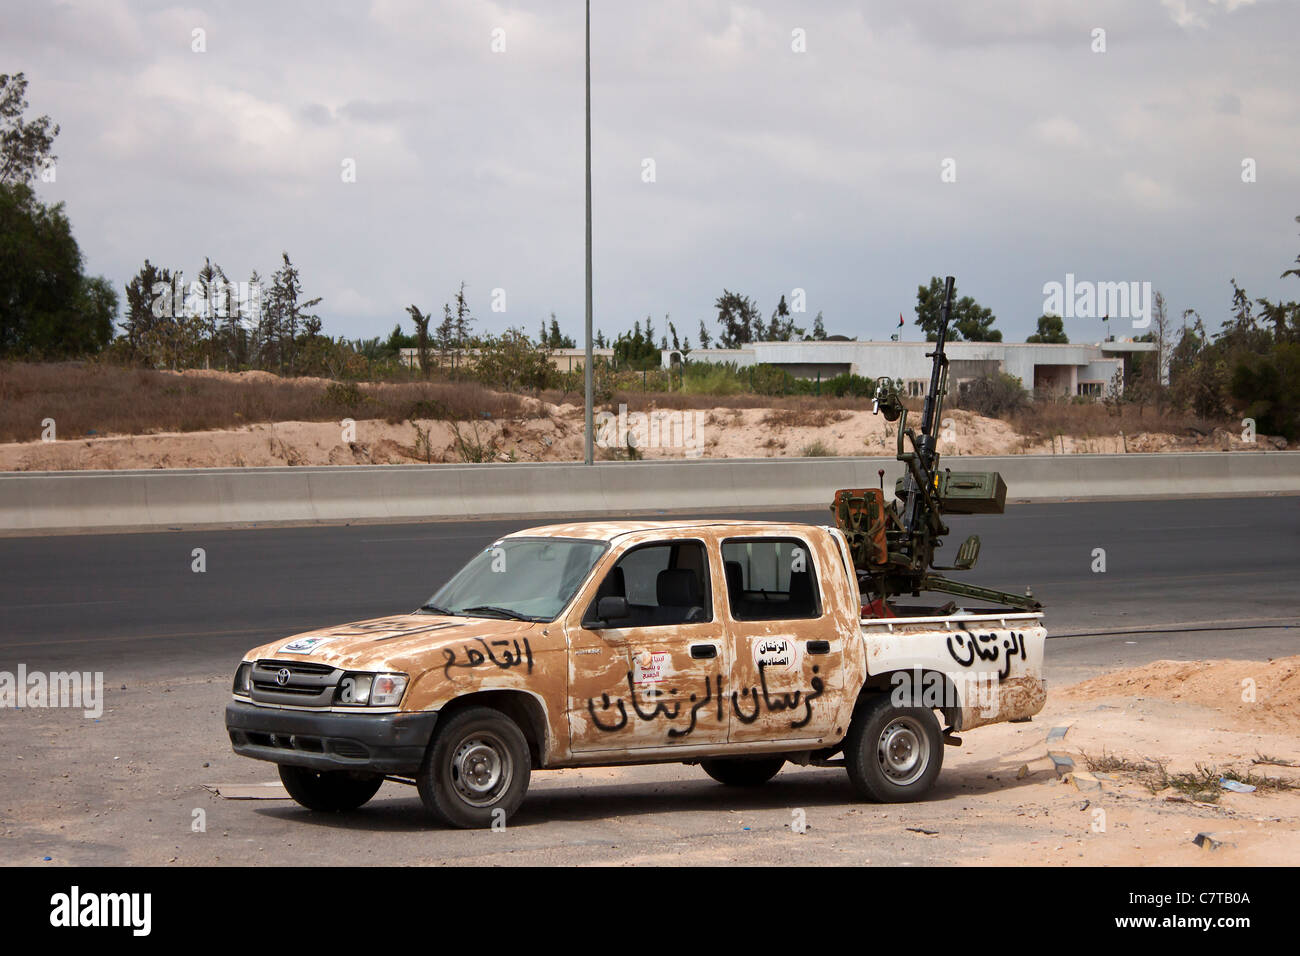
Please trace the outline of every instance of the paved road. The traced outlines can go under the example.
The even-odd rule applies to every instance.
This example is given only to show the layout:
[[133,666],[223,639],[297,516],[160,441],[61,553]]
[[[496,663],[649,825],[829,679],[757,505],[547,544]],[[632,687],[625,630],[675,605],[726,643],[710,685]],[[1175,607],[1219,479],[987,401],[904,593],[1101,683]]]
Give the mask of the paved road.
[[[33,667],[129,665],[142,671],[232,660],[249,646],[305,629],[414,608],[473,553],[502,534],[535,522],[509,521],[261,529],[0,539],[0,670],[22,661]],[[1226,627],[1237,653],[1253,656],[1284,638],[1295,651],[1297,631],[1232,630],[1242,623],[1276,626],[1300,622],[1300,499],[1262,498],[1012,505],[1004,517],[953,517],[949,553],[967,532],[983,538],[982,564],[967,579],[1008,589],[1030,585],[1047,607],[1053,636],[1124,628],[1178,632],[1141,636],[1167,644],[1173,635],[1189,647],[1206,642],[1195,628]],[[823,523],[823,511],[753,516]],[[1230,653],[1220,632],[1212,638],[1212,657]],[[192,571],[195,548],[204,549],[206,572]],[[1104,549],[1105,573],[1093,572],[1094,550]],[[1132,634],[1090,642],[1095,648],[1134,639]]]
[[[0,862],[178,863],[493,862],[743,862],[773,865],[816,862],[934,863],[976,857],[997,845],[1067,848],[1069,859],[1086,862],[1087,823],[1065,788],[1035,787],[1047,771],[1022,779],[1003,770],[1041,748],[1044,721],[981,731],[945,758],[948,767],[932,800],[899,808],[856,805],[841,772],[790,768],[761,792],[738,794],[712,784],[695,768],[672,765],[539,774],[510,836],[431,829],[410,789],[390,783],[366,811],[340,818],[308,813],[283,801],[219,801],[200,785],[274,779],[273,767],[233,755],[221,721],[230,671],[244,650],[275,636],[417,606],[472,553],[523,522],[482,522],[0,539],[0,668],[104,670],[107,692],[103,720],[89,721],[73,709],[0,713],[0,765],[18,769],[0,787]],[[1300,512],[1295,498],[1021,505],[1002,517],[953,519],[954,544],[967,532],[984,536],[983,564],[972,579],[1009,588],[1030,584],[1048,606],[1049,633],[1066,636],[1049,644],[1045,674],[1056,685],[1166,657],[1262,659],[1300,652]],[[790,842],[791,807],[807,808],[813,835]],[[195,807],[209,813],[207,833],[190,830]],[[1091,572],[1096,547],[1106,551],[1106,573]],[[206,551],[206,572],[191,571],[195,547]],[[1184,828],[1211,823],[1177,819],[1175,843]],[[820,523],[826,513],[779,516]],[[943,831],[931,839],[905,827]],[[1000,733],[1025,737],[998,744]]]

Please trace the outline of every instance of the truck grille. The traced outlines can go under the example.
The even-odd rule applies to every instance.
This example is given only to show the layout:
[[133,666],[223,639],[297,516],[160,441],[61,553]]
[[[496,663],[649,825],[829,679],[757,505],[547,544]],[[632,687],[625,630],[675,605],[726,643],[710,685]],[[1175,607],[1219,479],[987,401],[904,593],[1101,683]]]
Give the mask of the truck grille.
[[333,702],[335,689],[344,672],[332,666],[311,662],[264,659],[254,663],[251,675],[251,697],[254,702],[286,705],[329,707]]

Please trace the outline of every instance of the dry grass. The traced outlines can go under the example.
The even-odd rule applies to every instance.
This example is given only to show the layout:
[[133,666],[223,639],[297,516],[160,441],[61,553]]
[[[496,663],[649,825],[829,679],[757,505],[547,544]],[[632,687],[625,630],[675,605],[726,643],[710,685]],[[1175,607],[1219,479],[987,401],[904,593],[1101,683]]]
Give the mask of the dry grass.
[[1300,785],[1288,780],[1249,771],[1242,773],[1237,771],[1196,764],[1195,770],[1170,774],[1165,763],[1158,760],[1135,761],[1102,751],[1099,757],[1080,752],[1080,756],[1089,770],[1095,772],[1129,775],[1154,794],[1170,789],[1192,800],[1203,802],[1217,802],[1223,791],[1220,780],[1229,780],[1253,786],[1260,792],[1272,792],[1299,789]]
[[372,384],[333,383],[318,379],[282,379],[267,375],[238,379],[121,368],[103,363],[67,363],[42,364],[0,363],[0,443],[40,439],[43,419],[55,419],[59,439],[97,434],[143,434],[231,428],[254,423],[292,421],[328,421],[343,418],[382,418],[394,423],[416,418],[473,421],[485,418],[538,417],[537,405],[518,395],[495,392],[474,383],[426,383]]
[[1057,402],[1040,400],[1012,414],[1007,419],[1017,431],[1030,438],[1046,439],[1060,434],[1083,439],[1113,436],[1122,431],[1130,435],[1142,432],[1157,432],[1180,436],[1208,435],[1217,427],[1232,426],[1231,420],[1208,421],[1189,414],[1134,405],[1122,405],[1113,410],[1100,403]]
[[762,420],[762,424],[777,427],[823,427],[849,418],[848,413],[840,409],[817,407],[795,406],[796,407],[777,408],[767,413]]

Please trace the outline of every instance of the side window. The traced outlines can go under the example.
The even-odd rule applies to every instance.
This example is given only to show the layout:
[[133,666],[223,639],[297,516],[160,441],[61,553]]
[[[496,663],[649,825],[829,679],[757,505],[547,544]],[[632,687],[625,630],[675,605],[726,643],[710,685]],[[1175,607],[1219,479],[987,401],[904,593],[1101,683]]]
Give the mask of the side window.
[[712,621],[712,600],[705,549],[701,542],[684,541],[640,546],[626,553],[606,575],[584,617],[584,625],[597,623],[596,609],[601,598],[609,596],[625,597],[628,603],[629,617],[607,623],[618,628],[659,626]]
[[817,618],[821,616],[818,584],[810,550],[804,541],[792,538],[730,539],[722,543],[728,600],[732,617],[736,620],[785,620]]

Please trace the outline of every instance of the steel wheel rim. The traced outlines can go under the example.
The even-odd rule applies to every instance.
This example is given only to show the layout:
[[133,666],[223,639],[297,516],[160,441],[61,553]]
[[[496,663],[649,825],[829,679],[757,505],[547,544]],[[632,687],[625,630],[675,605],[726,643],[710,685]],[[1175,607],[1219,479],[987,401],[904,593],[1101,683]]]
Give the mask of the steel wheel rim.
[[930,748],[929,739],[919,721],[909,716],[898,716],[888,723],[879,736],[877,748],[877,755],[882,772],[891,783],[904,787],[914,782],[924,774],[929,764]]
[[510,785],[513,777],[513,768],[511,756],[503,740],[494,733],[479,731],[466,736],[457,747],[452,756],[450,767],[451,782],[461,800],[474,807],[485,807],[497,802]]

